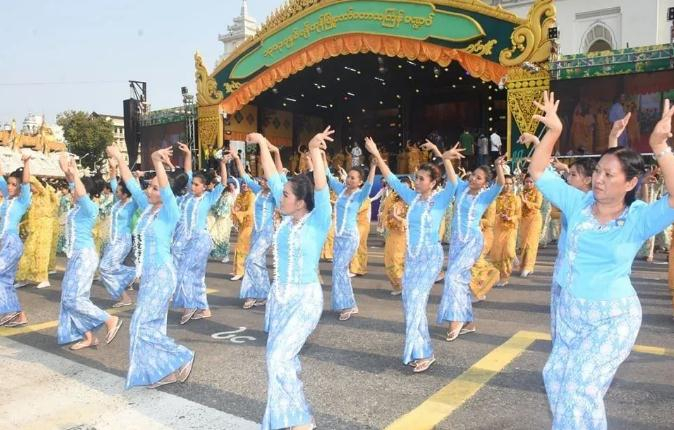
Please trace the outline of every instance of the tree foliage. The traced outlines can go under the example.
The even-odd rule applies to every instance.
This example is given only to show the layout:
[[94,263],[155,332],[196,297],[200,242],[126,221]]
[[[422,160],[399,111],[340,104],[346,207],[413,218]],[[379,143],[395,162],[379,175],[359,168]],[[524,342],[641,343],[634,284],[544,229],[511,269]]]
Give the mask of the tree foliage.
[[71,111],[63,112],[57,115],[57,124],[63,128],[64,136],[70,151],[80,157],[82,166],[95,170],[95,165],[105,157],[105,148],[113,143],[113,134],[114,128],[113,124],[102,116],[94,115],[81,111]]

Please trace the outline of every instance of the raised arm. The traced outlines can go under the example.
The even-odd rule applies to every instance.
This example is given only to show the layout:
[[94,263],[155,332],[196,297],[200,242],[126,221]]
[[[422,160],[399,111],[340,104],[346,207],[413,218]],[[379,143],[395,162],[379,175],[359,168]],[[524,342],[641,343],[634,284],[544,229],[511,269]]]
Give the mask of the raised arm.
[[156,151],[152,153],[151,157],[158,182],[160,189],[166,188],[170,185],[167,173],[164,166],[164,163],[170,164],[170,158],[173,152],[171,148],[165,148]]
[[70,158],[68,154],[63,152],[59,158],[59,165],[64,174],[66,179],[69,183],[73,183],[74,182],[73,178],[72,173],[70,170]]
[[378,167],[382,173],[383,177],[387,177],[392,174],[390,169],[381,156],[376,144],[371,137],[365,137],[365,147],[368,152],[373,156],[376,162]]
[[[267,139],[262,135],[258,133],[252,133],[246,136],[246,142],[256,144],[259,146],[260,152],[260,159],[264,174],[267,180],[274,176],[278,173],[270,152]],[[242,172],[246,172],[243,170],[239,167]]]
[[[191,151],[187,145],[181,142],[178,142],[178,147],[184,156],[184,167],[185,173],[191,174],[193,170],[192,161],[192,155]],[[173,168],[173,166],[170,162],[165,163]]]
[[83,197],[87,196],[88,197],[86,189],[84,185],[81,180],[78,169],[76,163],[74,159],[70,159],[69,164],[69,171],[72,178],[71,182],[75,184],[74,195],[74,199],[78,200]]
[[313,174],[315,190],[320,191],[324,189],[327,185],[326,171],[327,167],[324,163],[322,153],[327,147],[327,142],[331,142],[334,140],[331,136],[335,133],[334,132],[329,125],[324,131],[315,135],[308,144],[310,158],[313,164]]
[[[32,157],[30,155],[26,154],[22,154],[21,161],[22,159],[23,164],[23,168],[22,183],[27,185],[30,181],[31,174],[30,173],[30,161]],[[43,188],[41,184],[40,185],[41,190],[44,190],[44,186]]]
[[496,178],[496,183],[501,186],[501,187],[505,185],[505,174],[504,170],[505,160],[505,155],[499,157],[495,160]]
[[559,100],[555,101],[554,93],[549,94],[546,90],[543,95],[543,104],[534,101],[535,105],[544,112],[544,116],[536,114],[532,117],[544,124],[547,128],[546,133],[540,143],[534,150],[529,167],[529,172],[535,181],[543,174],[549,163],[554,149],[555,144],[560,137],[563,127],[562,123],[557,114],[557,110],[559,105]]
[[273,156],[274,162],[276,169],[279,174],[284,170],[281,157],[279,148],[268,141],[267,142],[270,152]]
[[631,112],[628,112],[623,119],[615,121],[613,125],[609,136],[608,147],[609,148],[617,147],[619,138],[625,130],[628,124],[629,120],[631,116]]
[[[123,181],[127,183],[135,178],[128,166],[124,161],[121,153],[117,147],[113,145],[111,145],[106,148],[106,152],[109,157],[116,162],[115,164],[119,169],[119,173]],[[111,173],[113,168],[113,163],[111,163]]]
[[674,106],[670,106],[670,99],[665,99],[661,119],[659,120],[650,136],[649,143],[660,168],[669,197],[669,203],[670,207],[674,207],[674,158],[672,150],[667,141],[672,137],[672,119],[674,116]]
[[367,178],[367,182],[372,185],[374,183],[374,179],[376,174],[377,163],[375,159],[373,157],[370,161],[370,169]]
[[[449,180],[453,186],[457,185],[458,181],[453,165],[452,160],[465,158],[461,153],[464,149],[459,147],[460,143],[458,141],[455,146],[450,149],[443,154],[441,154],[447,175]],[[428,140],[427,143],[431,143]]]

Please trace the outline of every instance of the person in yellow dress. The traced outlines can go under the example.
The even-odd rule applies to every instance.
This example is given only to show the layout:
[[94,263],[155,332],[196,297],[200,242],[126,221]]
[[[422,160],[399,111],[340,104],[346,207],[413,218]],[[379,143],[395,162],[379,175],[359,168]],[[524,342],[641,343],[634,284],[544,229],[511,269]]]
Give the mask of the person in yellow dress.
[[360,276],[367,274],[368,253],[367,242],[371,226],[370,220],[371,216],[371,202],[369,198],[366,198],[361,206],[357,215],[357,226],[359,234],[359,245],[353,258],[350,264],[349,270],[352,274]]
[[58,243],[58,239],[60,234],[60,202],[61,194],[58,190],[58,183],[53,183],[53,186],[48,186],[47,189],[53,194],[52,216],[52,237],[48,270],[48,274],[56,274],[56,259]]
[[540,239],[543,219],[542,221],[541,207],[543,202],[543,196],[535,187],[533,180],[528,173],[524,179],[524,187],[520,196],[521,204],[521,211],[522,215],[519,228],[519,240],[521,251],[519,259],[521,266],[521,276],[526,277],[534,271]]
[[407,147],[407,168],[409,173],[415,173],[418,169],[420,165],[421,159],[421,152],[418,147],[410,142],[408,142]]
[[[383,223],[386,233],[384,252],[384,263],[386,274],[390,281],[392,288],[390,294],[396,296],[402,294],[402,280],[404,272],[405,256],[407,248],[407,221],[406,219],[408,207],[402,199],[397,193],[393,192],[387,197],[386,205],[382,212]],[[409,178],[405,177],[400,180],[412,189],[412,183]]]
[[485,300],[487,294],[493,287],[499,279],[500,273],[498,269],[486,258],[489,254],[492,248],[494,241],[494,229],[496,214],[496,201],[487,208],[480,221],[480,228],[482,232],[484,241],[482,253],[471,270],[471,281],[470,288],[476,302]]
[[245,260],[249,252],[251,241],[254,223],[255,195],[243,181],[240,185],[240,192],[236,198],[232,212],[233,221],[238,230],[237,239],[234,256],[233,271],[231,280],[236,281],[242,279],[244,274],[244,266]]
[[33,283],[40,289],[49,287],[48,273],[52,246],[54,222],[53,218],[54,208],[58,203],[54,192],[44,185],[36,177],[31,177],[30,183],[32,192],[32,203],[26,215],[24,227],[28,234],[24,246],[24,251],[21,257],[16,277],[17,282],[14,286],[18,288]]
[[490,252],[489,257],[499,271],[499,282],[495,285],[500,286],[504,286],[508,284],[516,254],[517,229],[521,215],[521,205],[519,197],[513,193],[514,184],[512,176],[508,175],[505,178],[505,183],[500,195],[496,198],[496,221],[494,227],[494,241]]

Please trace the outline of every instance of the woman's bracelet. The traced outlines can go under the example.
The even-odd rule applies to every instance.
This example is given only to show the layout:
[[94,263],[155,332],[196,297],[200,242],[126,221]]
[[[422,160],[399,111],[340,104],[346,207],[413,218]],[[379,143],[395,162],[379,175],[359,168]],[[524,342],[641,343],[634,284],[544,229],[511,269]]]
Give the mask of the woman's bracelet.
[[658,160],[664,156],[670,154],[668,155],[672,155],[672,150],[670,146],[668,144],[662,151],[655,153],[655,159]]

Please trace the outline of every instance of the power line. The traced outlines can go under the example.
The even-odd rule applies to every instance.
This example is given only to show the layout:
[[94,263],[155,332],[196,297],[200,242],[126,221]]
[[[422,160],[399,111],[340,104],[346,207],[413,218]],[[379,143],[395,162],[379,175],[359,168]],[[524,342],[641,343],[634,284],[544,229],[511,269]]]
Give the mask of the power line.
[[0,86],[33,86],[56,85],[89,85],[93,84],[97,85],[104,84],[125,84],[129,82],[123,80],[115,81],[69,81],[37,82],[0,82]]

